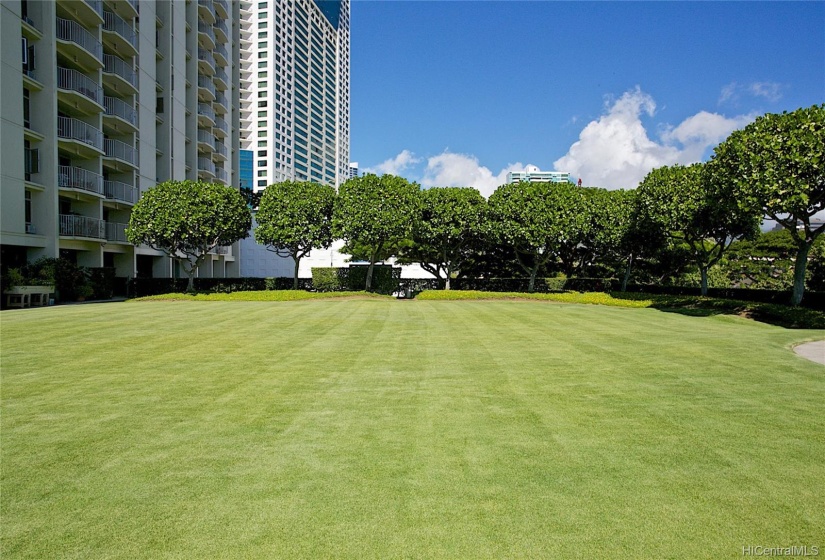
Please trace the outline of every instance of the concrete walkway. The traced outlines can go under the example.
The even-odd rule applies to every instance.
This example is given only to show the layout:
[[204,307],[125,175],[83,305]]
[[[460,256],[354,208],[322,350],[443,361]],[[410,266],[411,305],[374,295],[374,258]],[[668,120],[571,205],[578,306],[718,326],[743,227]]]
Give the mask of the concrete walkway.
[[818,341],[801,344],[797,346],[793,349],[796,354],[807,359],[820,364],[825,365],[825,340]]

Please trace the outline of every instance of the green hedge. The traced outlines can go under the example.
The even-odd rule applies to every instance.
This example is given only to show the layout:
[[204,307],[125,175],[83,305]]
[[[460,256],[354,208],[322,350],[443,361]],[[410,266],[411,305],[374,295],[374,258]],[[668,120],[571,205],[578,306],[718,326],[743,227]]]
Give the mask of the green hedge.
[[[325,292],[348,291],[363,291],[365,287],[368,265],[356,265],[348,267],[312,267],[313,287],[318,291]],[[388,265],[376,265],[373,272],[372,291],[376,293],[389,295],[399,291],[401,269],[392,267]]]

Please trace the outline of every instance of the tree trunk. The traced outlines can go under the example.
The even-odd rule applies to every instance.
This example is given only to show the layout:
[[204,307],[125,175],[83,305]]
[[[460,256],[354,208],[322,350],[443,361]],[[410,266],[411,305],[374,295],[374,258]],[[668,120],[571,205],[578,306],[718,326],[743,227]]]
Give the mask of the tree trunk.
[[628,259],[627,263],[621,284],[621,292],[627,292],[627,286],[631,274],[631,270],[633,259],[633,255],[631,254]]
[[708,277],[707,279],[708,272],[708,267],[703,266],[700,267],[701,283],[701,296],[707,296],[708,292]]
[[806,240],[799,247],[796,258],[794,270],[794,282],[791,303],[792,306],[798,306],[803,299],[805,283],[805,278],[808,256],[812,243]]
[[537,263],[532,269],[529,283],[528,290],[529,293],[533,293],[535,288],[535,282],[539,266]]
[[300,257],[294,256],[294,267],[293,286],[293,290],[298,290],[299,270]]
[[448,273],[446,277],[445,286],[445,290],[448,291],[451,289],[450,286],[450,274]]
[[187,293],[193,293],[195,292],[194,285],[194,280],[195,270],[194,268],[188,271],[187,270],[188,278]]

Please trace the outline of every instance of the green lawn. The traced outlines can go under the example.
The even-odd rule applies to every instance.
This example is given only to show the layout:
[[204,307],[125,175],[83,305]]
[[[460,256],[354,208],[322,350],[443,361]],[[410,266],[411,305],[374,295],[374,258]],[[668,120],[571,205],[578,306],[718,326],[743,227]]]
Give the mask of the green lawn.
[[825,337],[823,330],[789,330],[728,315],[696,317],[657,310],[525,301],[406,301],[360,299],[286,302],[138,302],[6,311],[1,314],[0,521],[2,559],[27,558],[742,558],[742,546],[818,546],[825,551],[825,367],[800,359],[789,350],[793,343]]

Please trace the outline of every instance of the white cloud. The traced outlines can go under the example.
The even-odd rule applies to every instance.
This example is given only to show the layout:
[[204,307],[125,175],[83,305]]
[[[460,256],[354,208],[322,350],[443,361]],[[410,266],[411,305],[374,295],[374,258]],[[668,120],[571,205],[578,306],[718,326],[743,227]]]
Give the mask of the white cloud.
[[378,165],[364,169],[364,173],[387,174],[398,175],[404,170],[421,161],[420,159],[415,157],[411,151],[405,149],[393,158],[388,159]]
[[570,172],[574,178],[581,177],[585,185],[603,187],[611,189],[636,187],[648,172],[654,168],[677,163],[686,164],[700,161],[706,150],[720,142],[734,130],[743,126],[752,120],[751,115],[728,118],[718,114],[703,111],[686,119],[676,127],[666,126],[658,142],[650,138],[641,120],[642,113],[653,116],[657,107],[653,98],[637,87],[625,93],[611,105],[607,106],[605,115],[587,124],[580,134],[578,141],[573,144],[565,155],[554,162],[555,170]]
[[732,82],[722,88],[718,104],[729,103],[736,104],[742,96],[760,97],[772,102],[777,102],[782,98],[785,87],[783,84],[772,82],[753,82],[749,84],[740,84],[736,82]]
[[473,187],[480,191],[483,196],[489,197],[496,188],[506,182],[508,172],[524,170],[525,165],[518,163],[510,164],[495,175],[490,169],[481,165],[475,156],[455,153],[445,152],[439,155],[428,158],[427,165],[421,183],[424,188],[450,186]]

